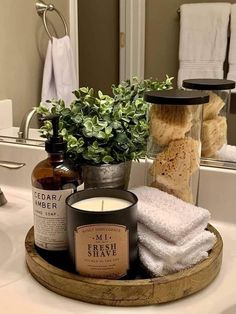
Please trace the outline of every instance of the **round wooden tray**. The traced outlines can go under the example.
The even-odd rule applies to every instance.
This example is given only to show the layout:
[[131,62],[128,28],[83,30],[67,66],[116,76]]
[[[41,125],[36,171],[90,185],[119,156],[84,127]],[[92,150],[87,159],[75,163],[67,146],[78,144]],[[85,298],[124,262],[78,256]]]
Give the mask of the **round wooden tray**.
[[129,306],[155,304],[163,303],[179,299],[192,294],[204,288],[211,283],[220,271],[222,260],[222,252],[223,244],[221,236],[213,226],[209,225],[208,230],[214,233],[217,237],[217,241],[210,253],[207,259],[191,268],[163,277],[132,280],[111,280],[87,278],[55,266],[49,263],[39,255],[34,246],[34,241],[33,226],[29,231],[25,239],[26,255],[26,262],[30,272],[34,278],[44,286],[53,291],[61,295],[90,303],[117,306]]

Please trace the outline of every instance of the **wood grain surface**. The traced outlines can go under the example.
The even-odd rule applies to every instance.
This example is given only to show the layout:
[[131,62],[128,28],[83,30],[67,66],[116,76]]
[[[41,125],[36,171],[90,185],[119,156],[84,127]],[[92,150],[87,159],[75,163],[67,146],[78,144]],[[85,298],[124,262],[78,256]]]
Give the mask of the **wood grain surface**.
[[154,304],[158,304],[176,300],[192,294],[204,288],[212,282],[219,272],[222,264],[222,254],[223,244],[221,236],[213,226],[209,225],[208,230],[214,233],[217,237],[217,241],[210,253],[207,259],[188,269],[163,277],[134,280],[115,280],[97,279],[82,277],[77,274],[68,272],[61,269],[50,264],[41,257],[35,249],[33,227],[29,231],[25,239],[26,257],[26,262],[29,270],[33,277],[45,287],[61,295],[90,303],[117,306],[132,306]]

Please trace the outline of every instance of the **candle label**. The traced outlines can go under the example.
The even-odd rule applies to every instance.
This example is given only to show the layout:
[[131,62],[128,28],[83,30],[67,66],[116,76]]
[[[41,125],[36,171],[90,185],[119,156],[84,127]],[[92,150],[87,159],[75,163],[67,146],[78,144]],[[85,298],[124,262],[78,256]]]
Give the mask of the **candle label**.
[[76,269],[81,275],[98,278],[118,279],[126,275],[129,268],[129,231],[126,226],[115,224],[91,224],[78,227],[74,233],[75,239],[75,261]]

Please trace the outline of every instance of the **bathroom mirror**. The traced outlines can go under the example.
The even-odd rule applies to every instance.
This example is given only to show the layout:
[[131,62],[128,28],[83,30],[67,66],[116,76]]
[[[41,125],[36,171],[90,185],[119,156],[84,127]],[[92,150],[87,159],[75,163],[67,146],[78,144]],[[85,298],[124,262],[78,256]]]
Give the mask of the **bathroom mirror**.
[[[140,12],[140,20],[145,14],[145,46],[144,69],[144,77],[147,78],[151,77],[160,79],[164,79],[166,74],[175,77],[174,84],[176,86],[178,68],[179,64],[178,58],[179,38],[180,21],[179,8],[181,4],[188,3],[198,3],[205,2],[205,0],[177,0],[173,1],[159,0],[145,0],[145,13]],[[98,26],[98,20],[93,22],[89,17],[89,13],[94,12],[94,16],[102,16],[105,5],[102,9],[100,4],[96,4],[96,0],[91,5],[91,1],[79,0],[79,29],[83,31],[80,35],[80,61],[81,65],[80,72],[80,78],[83,85],[91,85],[98,89],[102,87],[102,79],[98,80],[96,76],[103,71],[107,72],[106,62],[102,59],[108,57],[107,50],[105,45],[96,45],[97,58],[92,60],[90,52],[88,57],[89,44],[93,39],[94,34],[97,32],[97,40],[103,43],[108,36],[106,32]],[[236,94],[232,94],[231,105],[230,110],[227,114],[228,134],[227,136],[229,145],[236,149]],[[218,161],[212,158],[203,158],[202,164],[211,166],[236,168],[236,163],[232,162],[227,162],[224,160]],[[112,1],[113,7],[108,8],[112,19],[111,25],[114,27],[114,20],[117,24],[116,16],[114,12],[114,3],[116,2],[116,13],[118,10],[118,1]],[[116,76],[112,79],[117,81],[118,75],[117,56],[113,61],[113,72],[116,68]],[[139,6],[141,1],[133,1],[129,1],[133,5],[132,10]],[[106,81],[111,83],[107,86],[103,85],[107,91],[110,85],[114,82],[108,75]],[[235,1],[217,1],[211,0],[208,2],[230,2],[235,3]],[[95,80],[91,77],[91,71],[95,72],[94,76]],[[116,47],[112,40],[110,47]],[[225,63],[225,73],[227,73],[227,63]],[[129,17],[130,11],[127,11],[126,17]],[[113,29],[113,36],[115,36],[115,29]],[[89,20],[89,28],[86,26]],[[120,43],[122,46],[122,35]],[[102,54],[101,58],[98,53]],[[141,40],[139,36],[137,40]]]
[[[13,111],[12,127],[19,127],[24,116],[31,108],[37,106],[40,100],[43,68],[47,47],[49,39],[43,25],[42,20],[38,15],[35,8],[36,0],[24,1],[2,0],[0,14],[0,37],[1,41],[0,64],[1,71],[0,78],[0,100],[11,99]],[[63,25],[57,15],[52,12],[48,12],[47,17],[49,26],[57,36],[62,36],[64,30]],[[69,1],[59,0],[50,0],[50,3],[54,4],[63,15],[69,21]],[[17,136],[16,132],[8,129],[5,136],[9,137],[13,136]],[[4,140],[4,125],[0,123],[0,136]],[[32,118],[30,126],[34,128],[37,127],[36,119]],[[5,107],[0,104],[0,114],[2,119]]]
[[[161,0],[157,1],[153,0],[146,0],[146,12],[145,49],[145,76],[154,77],[158,72],[158,76],[163,77],[166,73],[177,78],[177,74],[179,65],[178,58],[179,41],[180,19],[179,9],[181,4],[190,3],[218,2],[235,3],[235,0],[230,1],[226,0],[220,1],[211,0],[207,1],[203,0],[177,0],[169,1]],[[236,151],[236,94],[232,93],[230,110],[227,114],[227,122],[228,132],[227,136],[228,144],[232,146],[232,150]],[[209,158],[207,159],[202,159],[200,164],[231,168],[236,169],[235,162],[218,161],[215,159]],[[225,61],[224,68],[226,74],[228,71],[228,65]]]
[[[87,85],[92,86],[96,89],[100,89],[109,94],[111,83],[119,83],[120,61],[120,45],[125,45],[124,37],[119,38],[120,4],[124,1],[133,11],[140,2],[145,2],[145,47],[144,76],[157,78],[163,80],[166,74],[175,77],[175,85],[178,68],[178,47],[180,22],[178,10],[182,3],[195,3],[205,2],[205,0],[174,0],[170,1],[162,0],[102,0],[79,0],[77,3],[78,7],[79,53],[79,77],[80,85]],[[14,126],[19,127],[25,113],[32,107],[38,105],[40,97],[43,67],[48,40],[42,21],[37,14],[35,8],[35,1],[29,1],[23,5],[12,0],[2,0],[0,16],[0,35],[3,42],[0,61],[2,71],[0,89],[0,99],[11,98],[13,103]],[[231,110],[228,116],[228,144],[236,146],[236,98],[233,94],[232,99]],[[54,4],[69,23],[74,12],[70,11],[72,1],[56,0],[44,1]],[[51,25],[59,36],[63,34],[63,25],[55,14],[51,13],[47,15]],[[224,0],[210,0],[207,2],[236,2]],[[222,167],[227,166],[222,161]],[[128,14],[124,17],[129,20]],[[34,120],[32,126],[36,125]],[[235,164],[231,163],[230,168]]]

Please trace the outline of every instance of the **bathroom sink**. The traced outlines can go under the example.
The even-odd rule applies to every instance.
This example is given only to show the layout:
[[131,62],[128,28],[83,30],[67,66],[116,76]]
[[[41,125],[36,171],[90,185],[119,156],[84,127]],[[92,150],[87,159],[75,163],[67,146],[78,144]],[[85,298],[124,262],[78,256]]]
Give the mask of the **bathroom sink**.
[[[14,138],[18,138],[19,127],[10,127],[8,128],[0,129],[0,139],[1,137],[3,138],[7,137]],[[34,140],[42,141],[42,137],[41,139],[39,129],[30,128],[29,131],[29,139]]]
[[[27,232],[33,224],[33,215],[30,184],[30,175],[34,166],[47,156],[42,147],[4,143],[0,143],[0,160],[5,160],[25,163],[25,166],[17,170],[11,170],[0,167],[0,185],[9,203],[0,208],[0,289],[1,313],[17,313],[52,314],[89,313],[104,314],[125,313],[129,314],[136,313],[137,308],[118,308],[88,304],[59,296],[45,288],[32,278],[25,265],[24,240]],[[164,314],[190,314],[236,314],[235,294],[236,268],[236,225],[235,202],[236,171],[204,167],[201,166],[199,196],[199,204],[209,209],[212,216],[211,224],[216,227],[222,236],[224,244],[223,264],[220,272],[216,279],[205,289],[184,299],[163,305],[142,307],[142,313],[152,314],[159,311]],[[130,186],[136,186],[144,183],[145,161],[138,163],[133,163],[131,173]]]
[[25,166],[17,170],[10,170],[6,168],[0,167],[0,188],[2,184],[16,187],[17,188],[26,188],[30,189],[31,185],[30,179],[32,171],[36,164],[47,157],[47,154],[44,149],[44,145],[37,146],[12,143],[2,142],[0,140],[0,160],[12,162],[25,163]]
[[[202,166],[200,168],[200,178],[199,187],[198,204],[210,210],[217,210],[224,219],[224,208],[227,207],[231,212],[235,212],[235,202],[236,170]],[[44,144],[41,142],[36,145],[28,145],[3,142],[0,141],[0,160],[17,162],[20,163],[25,163],[25,166],[17,170],[11,170],[0,167],[0,185],[5,184],[11,186],[31,189],[31,184],[30,177],[33,169],[37,163],[46,158],[47,154],[44,149]],[[140,162],[133,162],[131,172],[130,183],[130,187],[145,185],[145,160],[141,160]]]
[[[1,185],[4,191],[8,200],[7,204],[0,208],[0,289],[1,313],[15,313],[16,308],[19,313],[29,313],[32,311],[36,314],[63,313],[67,314],[76,312],[89,313],[113,314],[114,312],[121,313],[136,313],[137,308],[117,308],[105,306],[98,306],[77,301],[60,296],[48,290],[35,281],[28,272],[25,264],[24,241],[26,235],[33,223],[33,214],[31,197],[31,193],[29,189],[22,189],[5,185]],[[216,227],[223,237],[224,245],[224,251],[223,264],[220,272],[216,279],[205,289],[187,298],[177,301],[157,306],[150,306],[142,307],[142,313],[155,313],[159,310],[163,314],[167,313],[174,314],[179,313],[186,314],[190,312],[193,314],[205,313],[203,314],[235,314],[235,290],[234,283],[236,280],[236,229],[235,214],[225,207],[224,212],[225,219],[222,219],[222,213],[217,211],[212,211],[212,219],[211,223]]]
[[0,279],[0,288],[17,281],[28,273],[25,266],[24,259],[24,240],[25,234],[29,228],[33,223],[31,204],[29,201],[30,197],[29,191],[18,189],[13,189],[10,187],[3,186],[5,195],[9,202],[0,208]]

